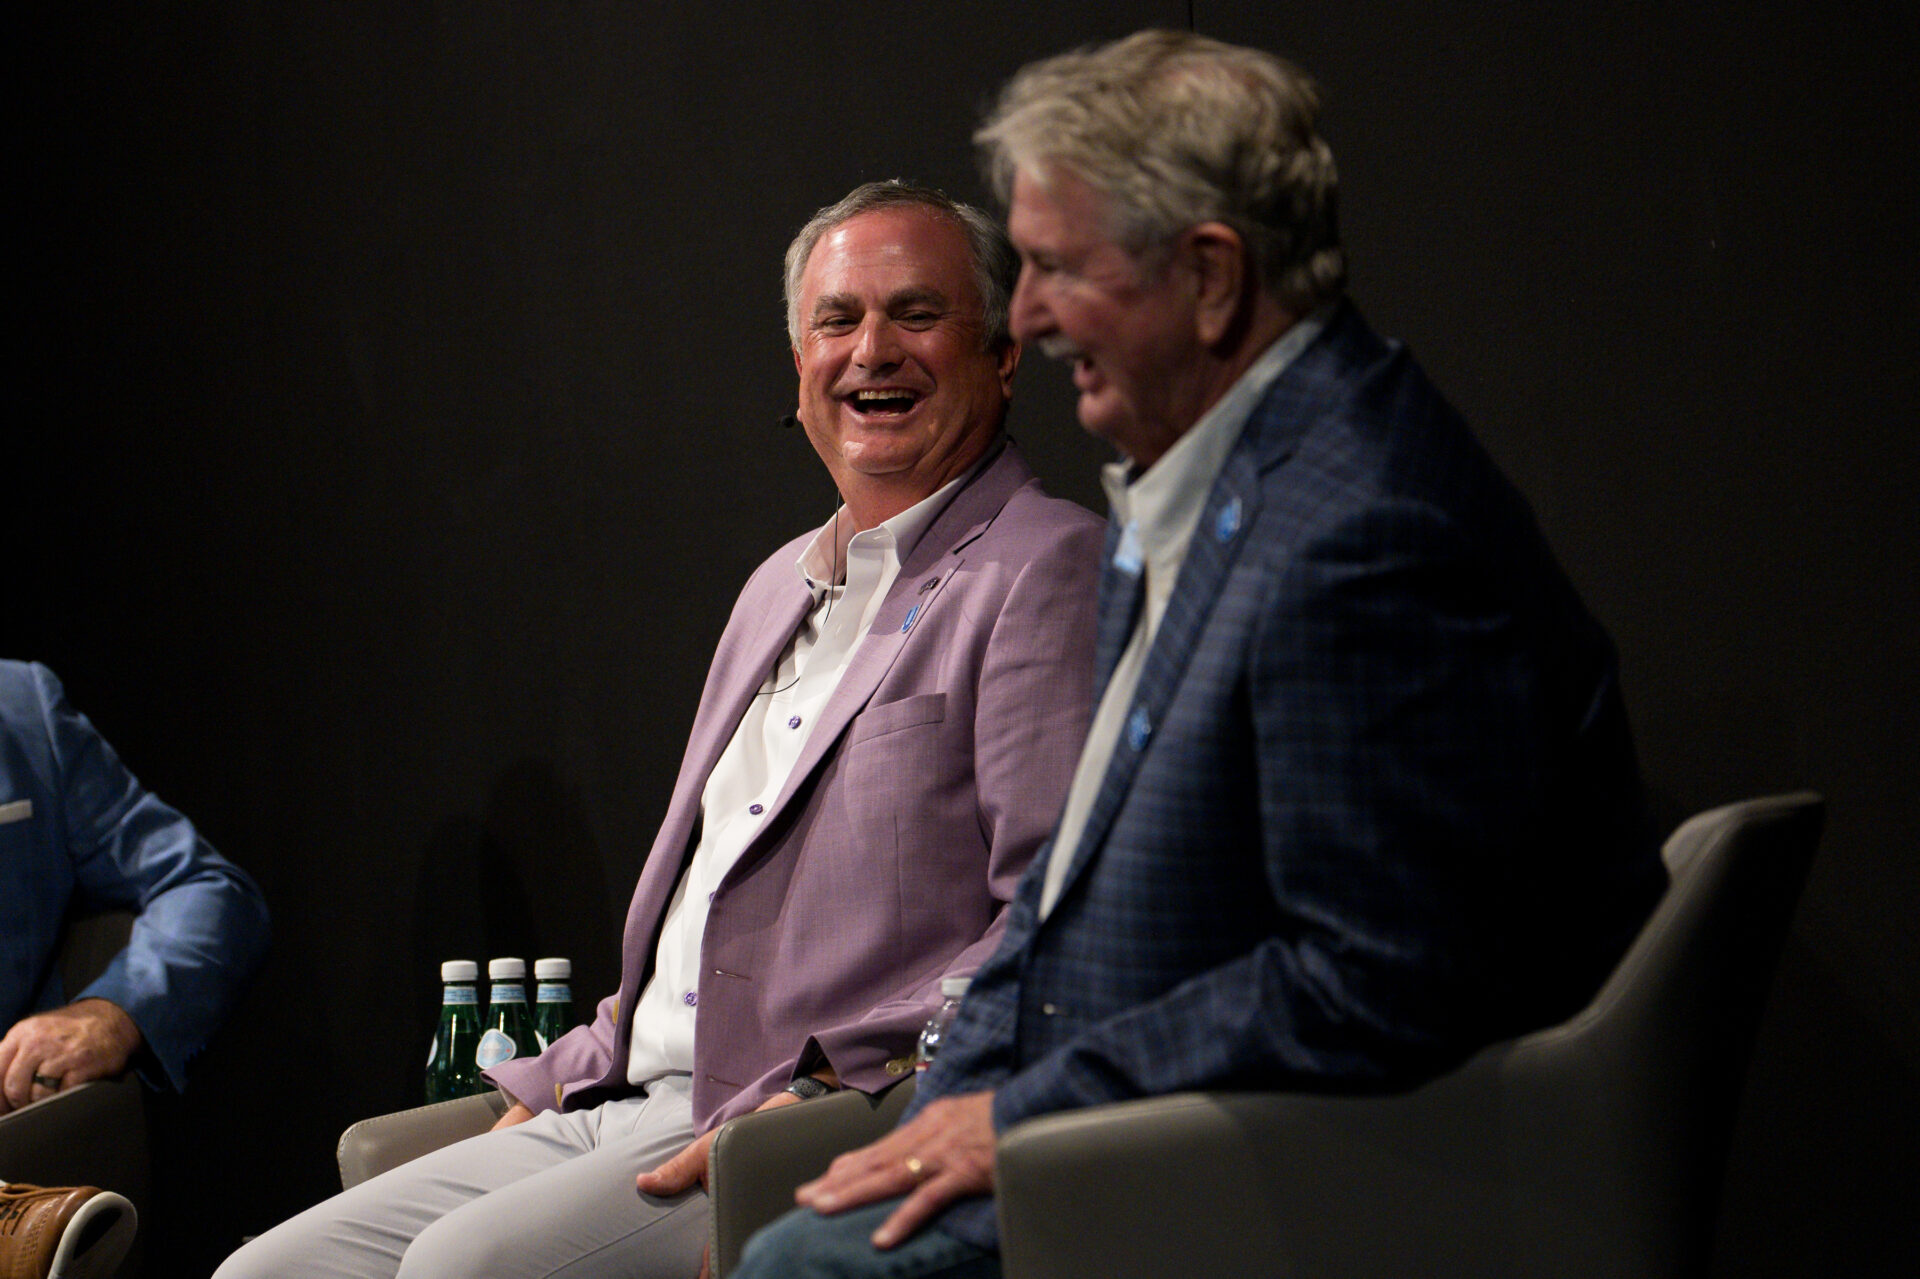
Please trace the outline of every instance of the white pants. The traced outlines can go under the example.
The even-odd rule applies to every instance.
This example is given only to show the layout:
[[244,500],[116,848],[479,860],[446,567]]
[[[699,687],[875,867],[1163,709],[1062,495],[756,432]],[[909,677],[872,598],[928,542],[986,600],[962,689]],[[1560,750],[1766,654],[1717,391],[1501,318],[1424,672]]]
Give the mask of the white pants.
[[684,1076],[650,1083],[648,1095],[568,1114],[547,1111],[522,1124],[454,1144],[371,1179],[300,1214],[242,1247],[216,1271],[216,1279],[311,1276],[329,1279],[460,1279],[465,1276],[531,1279],[619,1276],[643,1279],[694,1279],[707,1236],[708,1202],[700,1188],[668,1200],[638,1194],[633,1179],[680,1152],[693,1138],[689,1082]]

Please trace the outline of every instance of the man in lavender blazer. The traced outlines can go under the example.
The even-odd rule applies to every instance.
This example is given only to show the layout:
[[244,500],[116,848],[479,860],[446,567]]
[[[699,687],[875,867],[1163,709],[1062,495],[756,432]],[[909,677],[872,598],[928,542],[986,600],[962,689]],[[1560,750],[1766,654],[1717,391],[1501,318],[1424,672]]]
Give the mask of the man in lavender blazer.
[[1090,715],[1094,611],[1103,524],[1079,506],[1048,497],[1002,428],[1019,353],[1005,318],[1017,262],[1003,232],[985,216],[924,188],[877,182],[819,213],[788,250],[787,288],[803,425],[845,501],[827,527],[789,542],[751,576],[721,637],[665,820],[641,874],[625,926],[622,983],[589,1024],[487,1073],[513,1103],[496,1130],[373,1179],[287,1222],[229,1258],[219,1275],[695,1275],[706,1233],[705,1162],[713,1128],[731,1116],[845,1087],[877,1092],[910,1071],[916,1033],[939,1003],[942,977],[969,974],[995,949],[1016,884],[1057,817]]
[[[827,1067],[842,1085],[877,1092],[911,1071],[913,1039],[938,1003],[941,976],[971,972],[993,950],[1018,879],[1056,817],[1085,726],[1091,677],[1092,606],[1102,526],[1078,507],[1045,495],[1015,446],[1009,442],[933,523],[906,561],[763,824],[712,900],[702,947],[691,1107],[701,1131],[778,1097],[796,1077]],[[719,644],[666,817],[642,873],[625,924],[621,991],[601,1001],[596,1017],[533,1057],[514,1059],[486,1073],[528,1109],[581,1108],[627,1093],[626,1066],[636,998],[653,965],[656,939],[701,819],[701,792],[740,720],[812,604],[792,567],[809,538],[799,538],[777,551],[747,582]]]

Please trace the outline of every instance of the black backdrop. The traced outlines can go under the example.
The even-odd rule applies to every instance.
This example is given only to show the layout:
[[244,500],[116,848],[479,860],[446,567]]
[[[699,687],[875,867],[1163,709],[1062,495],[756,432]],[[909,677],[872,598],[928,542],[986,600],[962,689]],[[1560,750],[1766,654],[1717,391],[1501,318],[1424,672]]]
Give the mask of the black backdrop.
[[[583,1005],[612,987],[625,900],[664,803],[710,650],[738,582],[771,545],[826,515],[833,493],[802,439],[773,425],[792,397],[777,258],[800,221],[860,179],[907,174],[982,196],[967,137],[984,97],[1023,60],[1156,22],[1289,52],[1326,84],[1358,299],[1381,329],[1407,339],[1518,480],[1620,647],[1644,757],[1666,818],[1757,792],[1815,785],[1833,801],[1829,833],[1795,926],[1745,1097],[1723,1212],[1717,1275],[1872,1273],[1908,1258],[1920,1056],[1915,683],[1916,91],[1920,22],[1880,5],[1514,5],[1170,3],[646,7],[582,0],[192,2],[41,9],[15,44],[13,422],[5,452],[10,579],[0,594],[0,653],[48,661],[140,774],[261,880],[276,916],[275,953],[238,1020],[199,1063],[190,1094],[156,1108],[162,1185],[149,1236],[159,1274],[201,1275],[236,1242],[330,1189],[333,1139],[348,1121],[414,1101],[441,957],[570,953]],[[1013,427],[1053,487],[1098,508],[1098,448],[1074,427],[1064,378],[1037,359],[1022,373]]]

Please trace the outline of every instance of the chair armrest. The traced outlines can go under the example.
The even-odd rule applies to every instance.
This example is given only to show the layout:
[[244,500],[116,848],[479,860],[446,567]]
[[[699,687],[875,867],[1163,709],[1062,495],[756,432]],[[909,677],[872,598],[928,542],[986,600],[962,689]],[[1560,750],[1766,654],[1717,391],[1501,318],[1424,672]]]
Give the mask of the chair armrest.
[[1142,1279],[1171,1273],[1332,1276],[1459,1272],[1446,1263],[1463,1222],[1486,1217],[1503,1192],[1497,1156],[1472,1139],[1478,1126],[1472,1102],[1453,1088],[1391,1096],[1323,1096],[1281,1093],[1188,1093],[1064,1112],[1021,1123],[1003,1135],[996,1153],[997,1204],[1005,1279]]
[[422,1155],[487,1131],[508,1107],[499,1092],[489,1092],[362,1120],[348,1127],[339,1140],[337,1155],[343,1189],[349,1189],[361,1182]]
[[0,1178],[43,1185],[94,1185],[123,1194],[144,1211],[148,1188],[148,1146],[143,1089],[136,1077],[131,1075],[79,1084],[0,1116]]
[[910,1079],[874,1097],[851,1089],[802,1103],[742,1115],[719,1128],[709,1153],[710,1255],[715,1279],[724,1279],[732,1272],[750,1235],[794,1207],[793,1192],[801,1184],[821,1174],[837,1155],[871,1142],[892,1129],[915,1089]]

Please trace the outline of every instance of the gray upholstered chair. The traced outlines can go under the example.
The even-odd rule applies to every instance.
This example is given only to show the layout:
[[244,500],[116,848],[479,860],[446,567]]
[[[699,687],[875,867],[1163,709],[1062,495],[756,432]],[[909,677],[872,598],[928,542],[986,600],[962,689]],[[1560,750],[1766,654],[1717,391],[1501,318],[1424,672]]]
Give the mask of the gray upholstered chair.
[[[1121,1279],[1187,1273],[1251,1276],[1600,1276],[1639,1279],[1704,1273],[1722,1169],[1746,1063],[1779,950],[1816,845],[1824,809],[1819,797],[1803,794],[1751,801],[1707,812],[1682,825],[1664,847],[1673,886],[1590,1007],[1564,1024],[1486,1049],[1456,1071],[1408,1093],[1380,1098],[1285,1094],[1182,1094],[1048,1116],[1018,1126],[1002,1137],[997,1158],[998,1206],[1007,1279]],[[873,1127],[858,1098],[832,1098],[855,1124],[836,1135],[827,1100],[734,1120],[715,1143],[713,1172],[717,1274],[729,1273],[745,1236],[789,1203],[797,1165],[822,1168],[835,1152],[870,1139]],[[783,1145],[775,1130],[788,1123],[807,1130]]]
[[[49,1186],[93,1185],[125,1196],[142,1215],[149,1208],[150,1162],[144,1087],[131,1072],[121,1077],[78,1085],[0,1116],[0,1179]],[[127,943],[133,919],[131,912],[115,911],[70,919],[63,935],[59,961],[64,990],[82,991]],[[137,1239],[134,1253],[118,1272],[127,1279],[139,1272],[140,1247]]]

